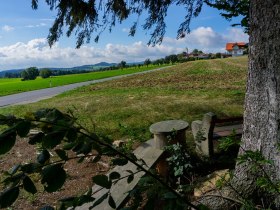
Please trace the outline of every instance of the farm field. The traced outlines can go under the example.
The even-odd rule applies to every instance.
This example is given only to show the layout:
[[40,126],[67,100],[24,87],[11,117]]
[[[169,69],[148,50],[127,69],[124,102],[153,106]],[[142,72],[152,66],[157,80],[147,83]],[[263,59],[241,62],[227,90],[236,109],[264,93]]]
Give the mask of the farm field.
[[113,140],[121,138],[139,141],[147,140],[150,136],[149,127],[152,123],[163,120],[174,119],[183,119],[190,123],[194,120],[200,119],[205,112],[214,112],[220,117],[224,117],[239,116],[243,114],[243,108],[247,68],[247,57],[222,59],[205,60],[183,63],[159,72],[153,72],[143,75],[137,75],[113,81],[96,84],[70,91],[53,98],[32,104],[9,107],[0,109],[0,114],[14,113],[22,115],[26,112],[30,112],[40,108],[55,107],[64,111],[71,109],[78,118],[80,122],[88,128],[95,130],[109,136]]
[[3,96],[22,92],[41,89],[45,88],[54,87],[75,83],[87,81],[94,80],[122,75],[128,74],[145,71],[155,69],[160,67],[169,66],[167,65],[163,65],[159,66],[155,65],[151,65],[147,67],[143,66],[139,68],[131,67],[123,69],[118,70],[114,70],[95,72],[80,74],[76,74],[59,76],[55,76],[45,79],[39,77],[35,80],[31,80],[23,81],[19,78],[8,79],[4,78],[0,78],[0,96]]
[[[105,135],[112,140],[123,139],[128,142],[127,146],[132,147],[140,142],[151,138],[149,126],[158,121],[172,119],[182,119],[190,123],[194,120],[201,119],[203,114],[210,111],[216,113],[219,117],[236,116],[242,115],[244,99],[248,57],[196,61],[180,64],[164,70],[140,75],[136,75],[112,81],[91,85],[73,90],[50,99],[30,104],[13,106],[0,109],[0,114],[14,114],[18,116],[24,116],[26,112],[31,112],[41,108],[48,108],[55,107],[66,112],[71,109],[82,125],[99,134]],[[91,178],[98,173],[107,171],[109,167],[106,159],[101,159],[102,165],[88,161],[79,164],[75,161],[70,161],[65,167],[70,178],[66,182],[64,187],[58,192],[45,194],[38,184],[39,193],[35,196],[25,193],[21,194],[19,200],[14,204],[13,209],[38,209],[46,204],[57,205],[56,201],[61,198],[84,193],[92,183]],[[7,170],[21,160],[31,160],[32,156],[36,157],[36,150],[23,140],[19,140],[13,149],[6,155],[1,157],[0,168]],[[188,131],[187,141],[191,142],[192,137]],[[35,182],[41,182],[34,177]]]

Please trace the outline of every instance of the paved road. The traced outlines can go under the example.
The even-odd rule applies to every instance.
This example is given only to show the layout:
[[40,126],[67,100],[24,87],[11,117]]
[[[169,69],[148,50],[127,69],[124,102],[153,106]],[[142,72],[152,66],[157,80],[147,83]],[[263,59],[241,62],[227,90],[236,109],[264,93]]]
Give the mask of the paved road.
[[143,72],[139,72],[126,75],[122,75],[108,78],[101,79],[78,83],[67,85],[56,87],[50,88],[31,91],[16,94],[0,97],[0,107],[4,107],[17,104],[25,104],[39,101],[45,99],[50,98],[66,91],[74,89],[78,87],[85,86],[91,84],[103,82],[117,79],[133,75],[142,74],[143,74],[164,69],[169,67],[164,67],[160,68]]

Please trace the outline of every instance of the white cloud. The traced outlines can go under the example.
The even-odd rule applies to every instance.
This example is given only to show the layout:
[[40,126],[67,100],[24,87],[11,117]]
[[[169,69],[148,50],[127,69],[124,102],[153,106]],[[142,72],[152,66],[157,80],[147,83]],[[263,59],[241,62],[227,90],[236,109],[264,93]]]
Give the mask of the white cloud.
[[249,37],[248,34],[244,33],[242,29],[238,28],[229,28],[228,30],[227,28],[227,33],[224,35],[226,39],[231,40],[231,42],[239,42],[241,41],[248,42]]
[[2,30],[7,32],[15,30],[14,29],[14,27],[6,25],[2,27]]
[[6,55],[4,56],[0,56],[0,70],[16,68],[25,68],[30,66],[45,67],[70,67],[87,64],[92,64],[104,61],[109,62],[119,62],[122,60],[129,62],[143,61],[147,58],[156,59],[170,54],[182,52],[182,48],[173,47],[165,45],[162,45],[154,47],[150,47],[140,41],[129,45],[115,44],[107,44],[104,49],[88,46],[84,46],[78,49],[68,47],[66,48],[62,48],[57,44],[50,49],[46,39],[42,38],[43,39],[34,39],[26,43],[21,42],[11,45],[3,47],[0,47],[0,55]]
[[148,46],[141,41],[135,42],[131,44],[118,44],[108,43],[104,48],[100,48],[91,46],[84,46],[79,49],[68,47],[62,48],[57,44],[51,48],[49,47],[46,39],[33,39],[26,43],[20,42],[8,46],[0,47],[0,70],[18,68],[25,68],[30,66],[45,67],[71,67],[81,65],[98,63],[103,61],[108,62],[115,62],[117,63],[124,59],[127,62],[133,62],[142,61],[149,57],[152,60],[163,57],[167,55],[180,53],[186,50],[186,46],[190,50],[196,48],[204,51],[205,52],[223,52],[227,42],[248,41],[248,36],[243,33],[241,29],[229,29],[223,34],[218,33],[209,27],[199,27],[186,36],[185,38],[178,40],[172,38],[166,37],[161,45],[157,45],[154,47]]
[[175,46],[180,46],[184,48],[186,48],[186,47],[190,50],[192,50],[196,48],[201,50],[205,52],[224,52],[225,50],[225,46],[227,42],[248,42],[248,35],[243,32],[242,29],[238,28],[233,28],[227,29],[225,33],[221,34],[216,32],[210,27],[198,27],[192,31],[183,38],[178,40],[169,38],[165,38],[163,42],[164,43]]
[[130,29],[128,28],[124,28],[123,27],[122,32],[129,33],[130,31]]
[[27,28],[35,28],[47,26],[47,24],[45,23],[41,23],[39,24],[34,25],[30,25],[24,26]]

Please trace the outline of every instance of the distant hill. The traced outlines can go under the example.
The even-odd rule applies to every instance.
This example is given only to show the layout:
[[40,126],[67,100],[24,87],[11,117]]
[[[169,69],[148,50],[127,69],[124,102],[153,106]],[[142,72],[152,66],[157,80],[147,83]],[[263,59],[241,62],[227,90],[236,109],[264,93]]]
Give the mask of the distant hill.
[[[79,71],[79,70],[94,71],[101,69],[99,68],[104,68],[117,65],[117,63],[113,63],[101,62],[99,63],[90,65],[74,66],[76,67],[66,68],[48,67],[44,67],[52,70],[57,70],[70,71],[74,70]],[[18,73],[24,70],[25,69],[10,69],[12,70],[8,70],[0,71],[0,77],[4,77],[4,76],[6,72],[13,73]],[[39,68],[42,69],[44,68]]]
[[4,76],[6,72],[13,73],[18,73],[22,71],[23,70],[25,69],[10,69],[12,70],[8,70],[0,71],[0,77],[4,77]]
[[51,67],[47,69],[54,70],[62,70],[66,71],[79,70],[85,70],[92,71],[97,70],[101,68],[104,68],[117,65],[117,63],[110,63],[104,62],[100,62],[100,63],[89,65],[85,65],[79,66],[68,68],[58,68],[54,67],[56,68]]

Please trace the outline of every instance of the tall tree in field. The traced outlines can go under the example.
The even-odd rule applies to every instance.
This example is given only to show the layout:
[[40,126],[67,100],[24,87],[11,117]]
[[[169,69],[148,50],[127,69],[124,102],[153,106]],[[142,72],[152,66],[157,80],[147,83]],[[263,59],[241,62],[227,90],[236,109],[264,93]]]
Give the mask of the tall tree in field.
[[[273,161],[273,165],[264,169],[273,182],[280,180],[280,155],[278,147],[280,142],[280,38],[279,34],[280,28],[280,0],[274,0],[175,0],[165,1],[143,0],[115,0],[101,1],[89,0],[85,1],[79,0],[72,1],[64,0],[46,0],[47,4],[49,4],[51,9],[57,8],[57,17],[51,29],[48,38],[50,46],[54,44],[62,34],[64,26],[68,26],[67,36],[70,36],[73,31],[77,29],[77,47],[80,47],[85,41],[89,41],[93,33],[95,33],[95,41],[98,41],[101,32],[107,27],[112,28],[117,21],[121,22],[133,14],[141,15],[143,12],[147,12],[148,16],[143,26],[145,31],[154,29],[151,34],[151,38],[148,44],[156,44],[161,43],[164,35],[166,26],[164,20],[168,9],[171,4],[177,4],[186,8],[186,14],[185,19],[178,29],[178,38],[185,37],[185,33],[189,32],[189,26],[191,19],[200,13],[202,5],[205,3],[222,11],[221,15],[228,19],[240,15],[244,15],[241,25],[246,26],[249,31],[250,38],[249,49],[249,68],[245,103],[244,124],[244,133],[242,139],[242,148],[239,155],[243,155],[245,150],[257,151],[266,158]],[[231,184],[237,189],[236,193],[230,193],[230,197],[239,194],[244,197],[256,196],[257,188],[255,183],[257,174],[251,172],[250,164],[246,163],[241,165],[236,165],[235,176]],[[214,209],[226,209],[223,198],[218,203],[216,199],[211,198],[208,204],[212,201]],[[131,26],[130,35],[135,35],[138,22],[137,21]],[[280,203],[280,199],[276,197],[271,198],[278,206]],[[33,8],[37,7],[37,0],[33,0]]]
[[126,61],[124,61],[123,60],[117,65],[122,69],[126,67]]
[[144,65],[148,66],[147,67],[152,63],[150,59],[148,58],[144,61]]
[[39,74],[43,79],[48,78],[52,75],[52,71],[50,69],[44,68],[46,69],[41,69]]
[[27,80],[34,80],[38,77],[36,76],[39,76],[39,71],[37,67],[30,67],[21,72],[22,81]]

